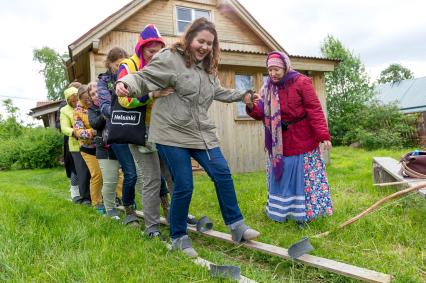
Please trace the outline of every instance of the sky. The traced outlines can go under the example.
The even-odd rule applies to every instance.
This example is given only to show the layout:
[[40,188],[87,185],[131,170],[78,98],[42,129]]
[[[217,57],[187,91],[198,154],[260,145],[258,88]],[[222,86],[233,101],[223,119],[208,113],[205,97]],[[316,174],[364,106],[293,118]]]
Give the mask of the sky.
[[[240,0],[240,2],[273,37],[292,55],[320,56],[320,46],[325,37],[330,34],[339,39],[345,47],[361,58],[372,81],[376,80],[381,71],[392,63],[399,63],[413,71],[416,78],[426,76],[426,1],[420,0],[321,0],[300,0],[296,1],[278,0]],[[26,114],[39,101],[46,100],[47,92],[42,75],[37,72],[42,67],[32,60],[32,51],[43,46],[51,47],[60,53],[67,52],[69,44],[105,18],[129,2],[129,0],[94,0],[88,1],[80,0],[66,1],[62,0],[14,1],[0,0],[0,33],[2,40],[0,46],[0,61],[4,67],[0,71],[2,86],[0,93],[0,100],[12,98],[15,106],[20,107],[22,120],[33,122]],[[4,108],[0,107],[0,113],[4,114]]]

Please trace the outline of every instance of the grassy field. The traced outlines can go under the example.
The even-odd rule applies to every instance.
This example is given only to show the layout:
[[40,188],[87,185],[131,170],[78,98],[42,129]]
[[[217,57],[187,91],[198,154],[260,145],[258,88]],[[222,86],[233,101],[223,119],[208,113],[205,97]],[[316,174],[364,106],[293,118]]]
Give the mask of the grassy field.
[[[169,252],[160,241],[144,239],[140,232],[99,216],[93,209],[72,204],[68,199],[68,181],[62,168],[58,169],[0,172],[0,281],[21,282],[101,282],[215,282],[209,275],[207,270],[194,264],[179,253]],[[426,200],[416,195],[411,195],[383,208],[341,231],[333,233],[324,239],[311,239],[315,249],[312,254],[394,275],[395,282],[426,282]],[[341,147],[333,149],[328,172],[335,212],[332,217],[319,219],[300,231],[294,223],[274,223],[263,214],[266,198],[265,176],[263,172],[234,175],[240,206],[249,225],[259,230],[262,234],[258,241],[286,247],[303,237],[328,230],[360,212],[379,199],[393,192],[393,188],[373,188],[372,183],[372,156],[390,156],[398,158],[407,150],[395,151],[385,150],[368,152],[363,150]],[[356,282],[345,277],[277,258],[211,239],[193,235],[194,246],[202,257],[219,264],[241,265],[243,275],[260,282]],[[216,230],[228,232],[221,218],[213,185],[205,175],[196,175],[195,180],[195,190],[190,212],[197,216],[207,215],[214,221]]]

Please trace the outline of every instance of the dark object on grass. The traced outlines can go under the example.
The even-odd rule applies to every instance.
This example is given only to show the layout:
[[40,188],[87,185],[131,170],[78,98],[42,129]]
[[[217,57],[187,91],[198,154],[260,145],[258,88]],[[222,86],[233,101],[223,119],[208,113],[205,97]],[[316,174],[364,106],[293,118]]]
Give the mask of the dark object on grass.
[[213,228],[213,224],[211,220],[206,216],[202,216],[197,222],[196,225],[196,229],[197,231],[202,233],[210,230]]
[[241,278],[241,272],[239,267],[237,266],[221,265],[217,265],[211,264],[210,267],[210,274],[212,277],[216,277],[229,279],[234,280],[240,280]]

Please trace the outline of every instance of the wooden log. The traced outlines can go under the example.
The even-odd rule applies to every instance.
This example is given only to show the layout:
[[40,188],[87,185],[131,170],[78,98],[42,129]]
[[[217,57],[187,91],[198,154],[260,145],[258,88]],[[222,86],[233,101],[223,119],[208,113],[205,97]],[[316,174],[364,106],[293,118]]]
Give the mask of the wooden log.
[[[311,266],[348,277],[358,279],[367,282],[378,282],[382,283],[387,282],[391,282],[392,276],[390,275],[359,267],[324,258],[306,254],[296,259],[295,261]],[[256,241],[250,241],[242,243],[235,243],[232,239],[230,234],[212,230],[201,233],[197,232],[195,227],[188,226],[188,230],[195,233],[204,235],[230,243],[242,245],[248,248],[279,257],[290,260],[293,260],[289,255],[287,249]],[[144,214],[140,211],[136,211],[137,216],[143,218]],[[167,225],[168,224],[165,218],[161,217],[160,222]]]
[[[408,194],[412,192],[418,191],[422,189],[426,188],[426,183],[423,183],[416,186],[405,189],[394,193],[379,200],[368,208],[359,214],[352,218],[339,225],[336,229],[341,229],[357,221],[363,217],[374,211],[387,202],[391,201],[400,197]],[[311,237],[316,238],[320,238],[326,236],[332,232],[334,230],[330,230],[316,235]]]
[[381,187],[388,186],[399,185],[409,183],[406,181],[395,181],[395,182],[379,183],[373,184],[373,186],[377,186]]

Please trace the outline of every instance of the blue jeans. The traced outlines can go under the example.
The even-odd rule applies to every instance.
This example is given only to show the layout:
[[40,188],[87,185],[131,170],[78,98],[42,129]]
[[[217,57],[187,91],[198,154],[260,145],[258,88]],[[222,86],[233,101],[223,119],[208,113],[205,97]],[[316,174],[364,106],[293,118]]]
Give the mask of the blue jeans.
[[187,217],[193,190],[193,181],[191,157],[195,159],[204,169],[215,184],[216,192],[223,219],[227,226],[243,219],[243,217],[239,208],[232,178],[231,173],[227,164],[219,147],[208,150],[191,149],[157,144],[160,156],[168,165],[174,181],[174,192],[173,190],[170,212],[170,235],[171,239],[175,239],[187,234]]
[[128,144],[112,144],[111,146],[122,168],[124,175],[122,191],[122,202],[124,206],[134,205],[135,200],[135,187],[137,180],[137,176],[135,162],[131,152],[129,148]]

